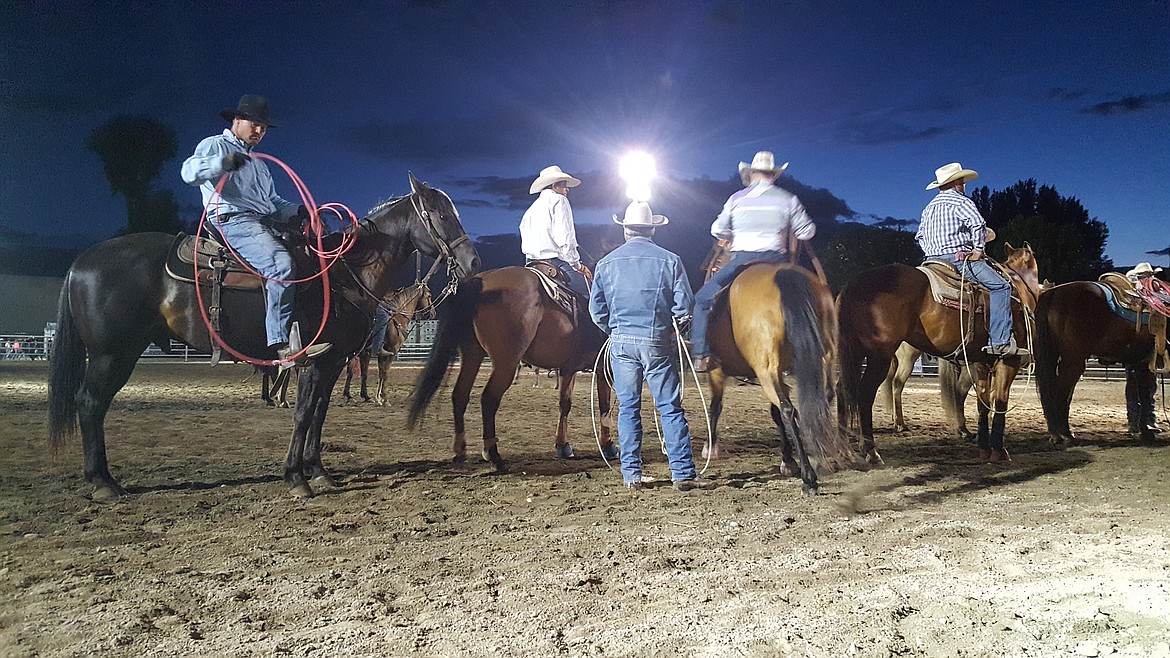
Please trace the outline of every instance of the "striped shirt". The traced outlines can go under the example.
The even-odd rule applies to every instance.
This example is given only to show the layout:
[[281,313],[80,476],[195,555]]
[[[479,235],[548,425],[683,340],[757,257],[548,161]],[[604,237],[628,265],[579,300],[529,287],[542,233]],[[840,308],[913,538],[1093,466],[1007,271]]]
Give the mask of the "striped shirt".
[[956,190],[951,189],[940,192],[923,210],[920,224],[914,238],[927,258],[940,256],[953,257],[959,251],[984,251],[986,222],[972,200]]
[[770,183],[761,181],[735,193],[727,201],[711,228],[711,234],[716,238],[732,241],[731,251],[759,252],[764,251],[787,252],[786,236],[790,228],[799,240],[808,240],[815,236],[816,228],[799,199],[794,195]]

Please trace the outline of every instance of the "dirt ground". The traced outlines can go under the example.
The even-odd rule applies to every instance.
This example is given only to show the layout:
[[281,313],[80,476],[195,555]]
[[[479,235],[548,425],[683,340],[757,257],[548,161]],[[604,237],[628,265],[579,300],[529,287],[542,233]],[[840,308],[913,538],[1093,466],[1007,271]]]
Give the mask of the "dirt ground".
[[[279,478],[290,429],[290,411],[265,409],[248,367],[141,363],[107,419],[110,464],[132,495],[115,504],[94,503],[82,476],[79,439],[54,460],[47,452],[45,363],[5,362],[0,374],[0,656],[1170,656],[1170,545],[1167,521],[1170,457],[1166,442],[1144,446],[1126,436],[1122,383],[1084,382],[1078,389],[1072,418],[1084,444],[1061,452],[1048,445],[1034,389],[1020,381],[1007,424],[1012,464],[980,463],[973,448],[947,439],[933,379],[912,379],[905,395],[909,434],[879,433],[884,468],[826,476],[820,497],[801,497],[799,480],[781,478],[769,417],[758,388],[729,388],[722,435],[727,456],[706,471],[722,485],[711,491],[676,493],[668,485],[630,494],[597,454],[587,411],[588,387],[577,386],[572,435],[578,459],[554,461],[555,393],[550,379],[533,389],[531,372],[508,393],[501,414],[501,448],[511,473],[493,476],[485,463],[450,466],[451,421],[446,393],[440,393],[421,432],[406,432],[403,408],[414,372],[395,370],[389,406],[341,405],[338,392],[326,428],[326,465],[337,471],[344,486],[308,500],[291,499]],[[670,480],[652,435],[647,438],[648,474]],[[693,390],[688,390],[692,421],[702,422]]]

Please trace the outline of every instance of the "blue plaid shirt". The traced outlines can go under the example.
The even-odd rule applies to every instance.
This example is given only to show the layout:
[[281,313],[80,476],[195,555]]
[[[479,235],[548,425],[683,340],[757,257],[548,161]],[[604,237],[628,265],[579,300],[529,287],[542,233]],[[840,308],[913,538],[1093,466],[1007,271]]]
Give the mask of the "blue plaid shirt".
[[956,190],[950,189],[939,192],[923,211],[921,221],[915,239],[926,257],[948,256],[953,258],[958,251],[984,251],[986,222],[972,200]]

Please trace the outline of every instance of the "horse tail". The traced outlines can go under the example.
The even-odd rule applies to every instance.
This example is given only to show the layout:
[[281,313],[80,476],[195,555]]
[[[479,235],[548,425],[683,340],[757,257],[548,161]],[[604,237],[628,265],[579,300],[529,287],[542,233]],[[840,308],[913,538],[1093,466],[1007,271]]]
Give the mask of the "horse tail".
[[67,275],[59,297],[57,328],[49,358],[50,372],[48,392],[49,420],[49,445],[53,452],[59,450],[65,440],[76,432],[77,410],[76,398],[84,375],[86,360],[86,348],[78,333],[76,324],[71,310],[69,292],[71,277]]
[[775,276],[775,283],[780,290],[785,330],[792,357],[790,371],[797,384],[797,397],[796,406],[805,449],[810,459],[816,464],[839,459],[849,450],[841,450],[839,430],[831,417],[830,402],[832,392],[829,388],[831,365],[828,361],[831,357],[834,336],[824,334],[818,310],[823,307],[811,280],[800,270],[780,267]]
[[483,279],[476,277],[460,284],[458,290],[439,309],[439,316],[436,334],[427,362],[415,385],[408,416],[408,426],[414,428],[444,379],[448,368],[454,359],[460,346],[472,331],[474,316],[483,288]]

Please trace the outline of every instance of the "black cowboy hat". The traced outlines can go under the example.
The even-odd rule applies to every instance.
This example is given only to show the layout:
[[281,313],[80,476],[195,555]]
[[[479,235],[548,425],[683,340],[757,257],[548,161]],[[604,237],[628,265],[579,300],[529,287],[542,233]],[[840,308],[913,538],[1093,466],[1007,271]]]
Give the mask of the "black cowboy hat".
[[236,117],[241,117],[257,123],[263,124],[270,128],[276,125],[270,120],[268,100],[262,96],[247,94],[241,97],[237,108],[220,110],[220,116],[230,123]]

